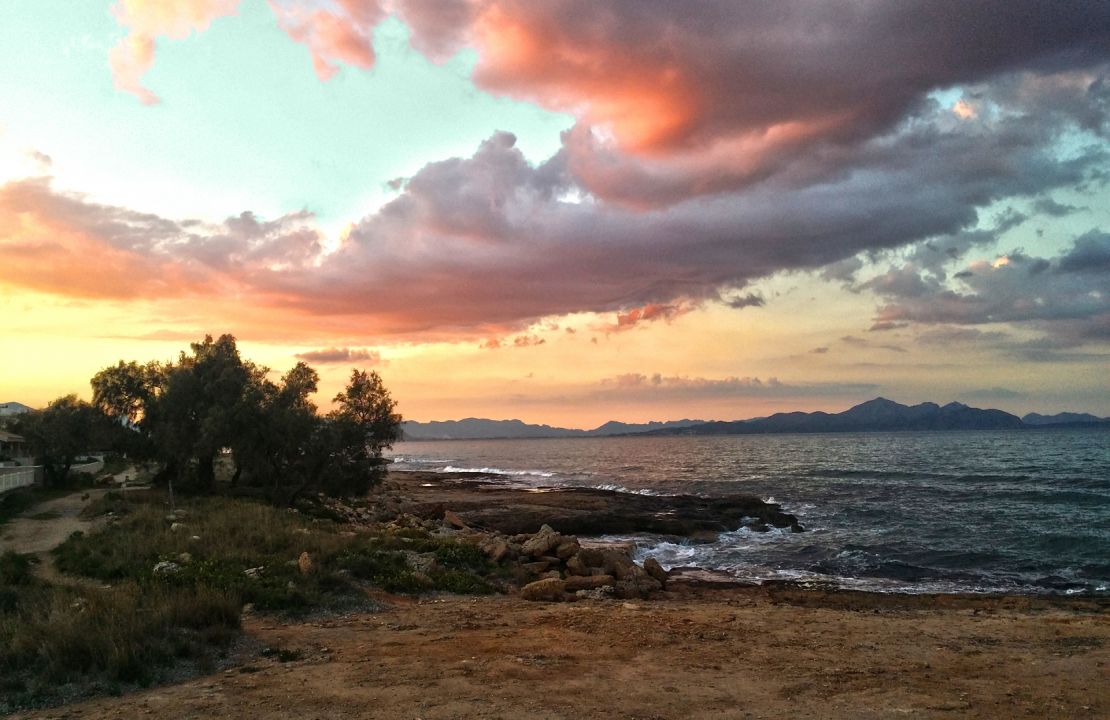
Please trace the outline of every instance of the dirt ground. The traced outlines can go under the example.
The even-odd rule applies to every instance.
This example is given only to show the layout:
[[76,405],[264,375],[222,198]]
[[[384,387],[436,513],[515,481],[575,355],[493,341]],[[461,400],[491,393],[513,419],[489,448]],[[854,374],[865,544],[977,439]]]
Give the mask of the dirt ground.
[[1083,603],[913,598],[745,588],[714,589],[691,587],[648,602],[587,601],[565,604],[529,603],[513,597],[423,599],[418,601],[390,598],[386,611],[292,624],[247,615],[246,633],[263,645],[300,654],[288,663],[254,653],[232,670],[119,698],[106,698],[15,717],[56,718],[130,718],[150,715],[174,718],[513,718],[919,718],[1110,718],[1110,613],[1106,604]]
[[35,555],[40,560],[34,572],[44,579],[54,582],[68,581],[55,569],[50,551],[62,543],[75,531],[88,532],[95,526],[96,522],[80,518],[81,511],[90,503],[104,494],[105,490],[98,489],[85,492],[79,492],[38,503],[21,515],[0,527],[0,552],[10,550],[23,554]]

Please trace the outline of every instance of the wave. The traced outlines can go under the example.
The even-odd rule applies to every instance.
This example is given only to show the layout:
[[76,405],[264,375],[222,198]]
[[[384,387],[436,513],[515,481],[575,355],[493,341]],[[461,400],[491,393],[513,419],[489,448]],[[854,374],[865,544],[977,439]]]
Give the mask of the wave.
[[607,484],[589,485],[579,486],[583,487],[621,493],[633,494],[649,496],[655,496],[664,494],[651,489],[644,488],[636,489],[629,488],[618,484],[609,483]]
[[448,465],[437,470],[437,472],[448,473],[467,473],[510,476],[526,476],[548,478],[553,477],[555,473],[538,470],[509,470],[493,467],[484,467],[474,468],[460,467]]

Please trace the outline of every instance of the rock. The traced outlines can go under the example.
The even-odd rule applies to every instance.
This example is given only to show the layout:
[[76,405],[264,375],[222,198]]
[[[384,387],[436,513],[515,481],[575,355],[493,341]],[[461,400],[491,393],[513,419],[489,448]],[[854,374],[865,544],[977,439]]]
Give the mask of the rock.
[[630,580],[616,581],[613,586],[615,596],[621,599],[635,599],[640,597],[640,591],[638,585],[634,582]]
[[297,563],[298,567],[302,575],[307,575],[314,571],[315,565],[311,555],[306,550],[300,554]]
[[490,537],[480,543],[479,547],[493,563],[499,563],[509,555],[510,548],[508,543],[500,538],[494,537]]
[[668,578],[668,573],[655,558],[649,557],[644,561],[643,566],[644,570],[652,577],[658,581],[665,588]]
[[178,555],[178,561],[184,565],[190,564],[192,561],[192,555],[188,552],[184,552]]
[[542,601],[555,602],[562,601],[566,592],[564,581],[552,578],[537,581],[524,586],[521,590],[521,597],[526,600],[533,601]]
[[544,573],[539,574],[538,579],[562,579],[562,574],[557,570],[551,570]]
[[614,584],[615,580],[611,575],[601,575],[599,576],[570,576],[565,581],[565,587],[568,592],[575,592],[598,589],[606,586],[610,586]]
[[604,563],[604,555],[601,549],[597,548],[590,548],[582,547],[576,555],[587,567],[601,567]]
[[566,562],[566,570],[568,575],[581,576],[586,576],[590,575],[589,568],[581,559],[580,555],[574,555]]
[[407,566],[415,573],[419,573],[427,575],[432,573],[439,569],[439,567],[434,552],[420,553],[410,550],[401,551],[404,556]]
[[529,539],[523,543],[522,550],[524,554],[534,557],[538,557],[549,554],[552,549],[560,544],[562,540],[562,536],[557,533],[553,528],[545,524],[540,530]]
[[445,510],[443,519],[445,524],[463,530],[469,529],[469,526],[455,513],[450,510]]
[[184,530],[188,527],[185,524],[177,522],[173,522],[170,527],[171,532],[179,532]]
[[534,574],[538,574],[546,572],[550,568],[550,564],[545,561],[536,561],[538,562],[522,563],[521,567],[530,573]]
[[200,540],[202,538],[198,535],[194,535],[189,538],[191,542],[196,542]]
[[608,600],[612,595],[615,589],[610,584],[602,587],[590,590],[580,590],[575,593],[575,596],[580,599],[597,600]]
[[247,577],[253,579],[257,579],[261,577],[265,568],[264,566],[259,566],[244,570],[243,574]]
[[172,575],[178,573],[180,570],[180,564],[170,561],[162,561],[154,565],[152,572],[156,575]]
[[555,548],[555,554],[559,560],[565,561],[579,553],[581,547],[576,537],[564,537],[562,542]]
[[637,574],[636,570],[641,570],[629,556],[617,550],[606,549],[602,551],[602,566],[606,573],[614,576],[619,580],[625,580],[633,578]]
[[555,556],[545,555],[538,558],[537,557],[537,561],[541,561],[546,562],[553,567],[557,567],[561,565],[561,560]]

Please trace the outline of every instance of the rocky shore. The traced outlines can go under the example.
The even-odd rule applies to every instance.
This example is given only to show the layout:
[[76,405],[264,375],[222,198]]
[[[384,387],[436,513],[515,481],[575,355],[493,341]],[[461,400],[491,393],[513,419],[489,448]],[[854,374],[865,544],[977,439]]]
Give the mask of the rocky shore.
[[[493,563],[509,570],[515,581],[502,586],[507,591],[533,601],[572,601],[584,599],[645,599],[666,588],[670,575],[655,559],[647,558],[641,566],[632,560],[630,545],[580,541],[579,535],[594,537],[615,534],[650,533],[698,542],[713,542],[719,533],[748,527],[755,531],[767,531],[772,527],[804,532],[796,517],[756,497],[741,495],[710,499],[687,495],[653,496],[587,488],[515,488],[491,482],[492,478],[459,473],[393,472],[364,507],[330,500],[329,510],[348,522],[381,522],[398,529],[415,528],[453,535],[481,549]],[[432,559],[415,559],[418,566]]]
[[589,536],[612,534],[650,533],[711,542],[720,533],[746,526],[758,531],[787,527],[800,533],[804,529],[795,516],[782,511],[779,505],[746,495],[705,498],[688,495],[655,496],[588,488],[515,488],[489,482],[495,477],[469,473],[395,472],[390,473],[385,485],[379,492],[382,515],[408,513],[421,518],[439,520],[448,509],[473,528],[509,534],[534,533],[545,523],[563,534]]

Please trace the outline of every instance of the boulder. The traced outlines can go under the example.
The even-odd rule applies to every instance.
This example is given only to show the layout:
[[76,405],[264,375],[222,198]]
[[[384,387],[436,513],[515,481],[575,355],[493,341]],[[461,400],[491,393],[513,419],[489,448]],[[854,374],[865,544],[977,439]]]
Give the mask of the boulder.
[[259,567],[254,567],[244,570],[244,575],[249,578],[253,579],[257,579],[261,577],[264,570],[264,566],[257,566]]
[[649,557],[644,561],[643,566],[644,570],[653,578],[657,580],[665,589],[668,578],[668,573],[655,558]]
[[625,580],[633,578],[638,574],[637,570],[642,571],[629,556],[624,553],[617,550],[607,549],[602,551],[602,566],[606,573],[615,576],[618,580]]
[[545,524],[540,530],[529,539],[523,543],[522,549],[524,554],[534,557],[538,557],[548,555],[551,550],[559,545],[562,541],[562,536],[557,533],[553,528]]
[[521,597],[526,600],[533,601],[540,601],[557,602],[563,600],[566,591],[564,581],[552,578],[546,578],[529,584],[524,586],[521,591]]
[[565,587],[568,592],[575,592],[598,589],[607,586],[612,586],[616,579],[609,575],[601,575],[599,576],[570,576],[565,581]]
[[613,596],[614,589],[612,585],[607,585],[599,588],[588,590],[580,590],[575,593],[575,597],[580,599],[595,600],[606,600]]
[[312,556],[306,551],[305,551],[300,554],[297,563],[298,567],[302,575],[308,575],[314,570],[315,566]]
[[536,562],[522,563],[521,567],[528,572],[534,574],[538,574],[546,572],[550,568],[550,564],[545,561],[538,561]]
[[589,568],[582,560],[579,554],[568,559],[566,563],[566,569],[568,576],[586,576],[590,575]]
[[493,563],[499,563],[508,556],[510,550],[509,545],[505,540],[495,537],[490,537],[480,543],[479,547]]
[[177,563],[170,561],[162,561],[154,565],[152,572],[156,575],[173,575],[180,571],[180,567]]
[[455,513],[450,510],[445,510],[443,520],[446,525],[462,530],[469,529],[469,526]]
[[555,549],[555,554],[560,560],[565,561],[579,553],[581,547],[576,537],[564,537],[561,543]]
[[601,567],[604,563],[604,554],[601,548],[590,548],[582,547],[576,555],[586,567]]
[[179,554],[178,559],[179,563],[183,565],[187,565],[191,563],[193,559],[191,553],[187,552],[183,552]]

